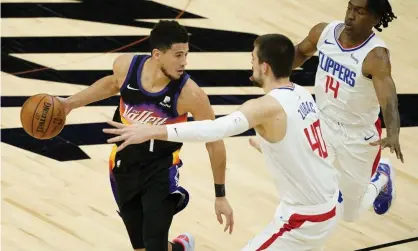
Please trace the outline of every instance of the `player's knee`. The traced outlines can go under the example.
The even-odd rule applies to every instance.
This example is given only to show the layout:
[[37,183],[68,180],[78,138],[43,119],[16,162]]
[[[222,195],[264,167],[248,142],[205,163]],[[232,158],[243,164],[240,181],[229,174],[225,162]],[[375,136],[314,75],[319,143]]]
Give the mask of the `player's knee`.
[[145,251],[145,248],[140,248],[142,249],[134,249],[134,251]]

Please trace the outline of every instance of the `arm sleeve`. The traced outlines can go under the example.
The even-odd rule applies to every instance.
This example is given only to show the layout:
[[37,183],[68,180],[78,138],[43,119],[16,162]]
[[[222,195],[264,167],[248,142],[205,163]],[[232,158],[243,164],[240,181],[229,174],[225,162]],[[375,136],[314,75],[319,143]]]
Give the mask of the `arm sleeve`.
[[219,140],[228,137],[242,133],[249,129],[249,123],[247,119],[243,113],[239,111],[235,111],[235,112],[220,118],[213,120],[209,120],[188,122],[166,125],[167,131],[167,141],[180,142],[210,142]]

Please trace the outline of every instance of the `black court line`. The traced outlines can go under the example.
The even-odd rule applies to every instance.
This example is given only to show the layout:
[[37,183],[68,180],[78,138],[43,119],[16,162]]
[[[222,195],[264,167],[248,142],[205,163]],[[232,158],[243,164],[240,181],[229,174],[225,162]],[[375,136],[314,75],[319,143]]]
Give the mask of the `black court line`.
[[380,249],[393,246],[399,245],[411,242],[418,241],[418,237],[414,237],[412,238],[406,239],[392,242],[378,245],[362,249],[354,250],[357,251],[367,251]]

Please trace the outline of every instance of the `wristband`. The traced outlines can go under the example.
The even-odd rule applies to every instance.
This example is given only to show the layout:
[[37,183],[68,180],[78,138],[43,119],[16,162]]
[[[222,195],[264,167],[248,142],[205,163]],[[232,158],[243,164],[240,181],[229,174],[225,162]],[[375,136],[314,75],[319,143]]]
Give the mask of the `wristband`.
[[225,185],[223,184],[215,184],[215,193],[216,197],[225,197]]

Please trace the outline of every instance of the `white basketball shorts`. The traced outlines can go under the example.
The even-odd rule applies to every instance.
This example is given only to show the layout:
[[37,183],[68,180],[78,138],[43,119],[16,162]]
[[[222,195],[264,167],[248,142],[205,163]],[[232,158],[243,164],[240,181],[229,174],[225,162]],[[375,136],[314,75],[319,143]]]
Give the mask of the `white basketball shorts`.
[[274,251],[303,251],[322,250],[326,243],[326,242],[335,230],[342,213],[342,199],[341,194],[338,197],[338,203],[328,212],[317,214],[303,214],[293,213],[286,205],[280,204],[273,221],[259,234],[249,241],[245,247],[240,251],[259,251],[263,250]]
[[338,170],[340,174],[339,185],[344,198],[344,213],[343,218],[347,220],[354,220],[358,218],[360,213],[362,200],[368,187],[371,178],[377,169],[381,155],[381,146],[371,146],[370,143],[379,140],[382,132],[380,119],[376,121],[375,125],[361,127],[347,126],[338,122],[323,118],[321,120],[321,128],[324,140],[326,145],[330,160]]

